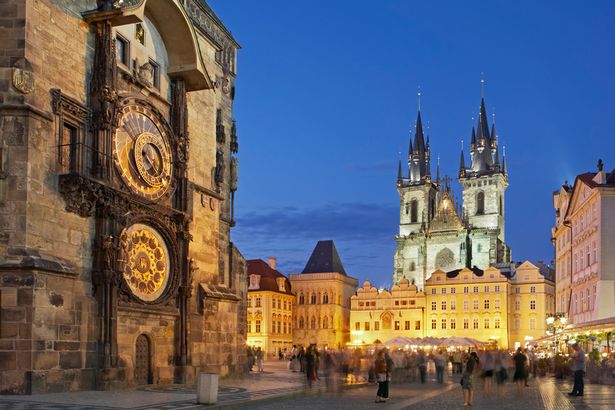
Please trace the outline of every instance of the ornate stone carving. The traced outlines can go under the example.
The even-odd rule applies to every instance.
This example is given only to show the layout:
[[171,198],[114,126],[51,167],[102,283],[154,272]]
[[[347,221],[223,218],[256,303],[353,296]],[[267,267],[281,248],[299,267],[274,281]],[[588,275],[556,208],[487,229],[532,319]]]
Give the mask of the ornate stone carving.
[[230,190],[233,192],[237,191],[238,185],[238,158],[234,156],[231,160],[230,167]]
[[219,189],[224,180],[225,163],[224,162],[224,153],[223,148],[219,147],[216,152],[216,164],[214,176],[214,182]]
[[31,66],[27,59],[21,58],[14,64],[12,78],[13,87],[20,92],[24,94],[29,94],[34,90],[35,86],[34,74],[33,74]]
[[52,96],[52,110],[55,115],[63,115],[68,114],[81,123],[86,123],[89,117],[89,110],[84,105],[74,98],[62,93],[61,89],[51,89],[50,92]]

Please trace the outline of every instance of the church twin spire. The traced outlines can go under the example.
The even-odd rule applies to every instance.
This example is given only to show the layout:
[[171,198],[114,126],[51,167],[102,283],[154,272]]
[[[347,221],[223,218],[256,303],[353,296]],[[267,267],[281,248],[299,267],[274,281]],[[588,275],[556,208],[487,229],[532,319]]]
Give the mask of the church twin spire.
[[[423,129],[420,107],[420,91],[418,94],[418,113],[415,127],[414,142],[412,140],[412,132],[410,135],[408,159],[408,166],[409,170],[408,181],[411,184],[419,184],[431,181],[430,160],[430,152],[429,135],[427,135],[427,141],[425,141],[425,137]],[[400,181],[399,175],[397,180]]]

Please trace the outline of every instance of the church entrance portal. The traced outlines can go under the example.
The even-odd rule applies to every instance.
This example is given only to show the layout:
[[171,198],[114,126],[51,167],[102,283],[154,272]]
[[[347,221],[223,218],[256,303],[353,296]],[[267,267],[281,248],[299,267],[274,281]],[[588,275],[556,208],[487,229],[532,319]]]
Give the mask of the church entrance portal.
[[144,335],[142,334],[137,337],[135,355],[135,365],[134,369],[135,375],[134,377],[136,385],[151,384],[151,365],[150,367],[151,359],[151,347],[149,339]]

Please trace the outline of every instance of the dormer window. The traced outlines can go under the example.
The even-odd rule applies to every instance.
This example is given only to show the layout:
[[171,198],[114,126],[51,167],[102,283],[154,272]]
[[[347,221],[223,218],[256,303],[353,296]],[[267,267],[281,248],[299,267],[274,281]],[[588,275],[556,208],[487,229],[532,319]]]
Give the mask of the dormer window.
[[284,292],[286,291],[285,286],[285,279],[283,278],[277,278],[277,282],[279,291]]
[[259,289],[260,287],[260,275],[256,275],[252,274],[254,275],[250,275],[249,288],[249,290],[255,289]]

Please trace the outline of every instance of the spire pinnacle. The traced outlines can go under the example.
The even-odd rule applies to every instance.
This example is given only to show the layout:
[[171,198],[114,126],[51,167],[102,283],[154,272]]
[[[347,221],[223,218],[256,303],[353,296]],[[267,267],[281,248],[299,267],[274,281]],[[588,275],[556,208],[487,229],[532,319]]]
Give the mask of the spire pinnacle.
[[506,162],[506,147],[504,144],[503,148],[503,152],[502,167],[502,173],[505,175],[507,175]]
[[418,110],[420,113],[421,107],[421,90],[419,85],[418,87],[417,95],[418,101]]
[[481,72],[481,95],[483,99],[485,95],[485,85],[484,72]]
[[402,181],[402,168],[401,157],[398,161],[398,172],[397,181],[398,185],[400,185]]
[[439,185],[440,181],[440,156],[438,152],[437,157],[437,166],[436,181]]

